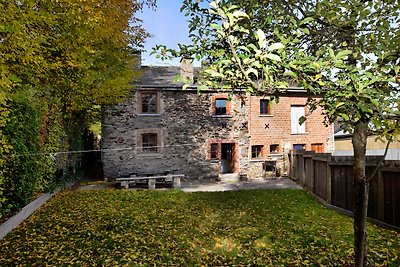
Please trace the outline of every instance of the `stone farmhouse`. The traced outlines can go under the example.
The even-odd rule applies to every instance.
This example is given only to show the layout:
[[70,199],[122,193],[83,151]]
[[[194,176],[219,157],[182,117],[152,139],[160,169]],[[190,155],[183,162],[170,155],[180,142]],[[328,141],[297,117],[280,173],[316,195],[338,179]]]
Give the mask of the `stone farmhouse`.
[[[283,176],[287,171],[288,160],[287,155],[291,149],[305,149],[320,152],[333,152],[333,126],[324,127],[321,109],[309,114],[305,105],[309,95],[300,88],[290,88],[285,96],[280,97],[279,103],[272,102],[268,97],[254,96],[247,93],[238,91],[231,97],[227,93],[209,89],[198,92],[196,86],[182,90],[182,83],[172,82],[177,75],[187,79],[193,79],[195,70],[187,60],[182,60],[181,67],[142,67],[143,74],[140,80],[134,85],[131,98],[117,105],[104,108],[102,127],[102,160],[105,179],[114,179],[118,177],[126,177],[132,174],[159,174],[176,173],[183,174],[190,179],[218,178],[222,174],[228,173],[246,175],[251,178],[262,178],[266,174],[262,164],[268,160],[277,160],[279,173]],[[306,115],[307,120],[301,126],[299,123],[299,117]]]

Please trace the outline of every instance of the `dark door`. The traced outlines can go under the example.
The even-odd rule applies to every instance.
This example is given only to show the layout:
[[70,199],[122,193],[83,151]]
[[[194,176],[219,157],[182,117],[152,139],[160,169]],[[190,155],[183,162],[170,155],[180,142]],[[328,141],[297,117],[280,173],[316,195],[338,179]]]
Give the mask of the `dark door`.
[[234,144],[230,143],[222,143],[221,146],[221,173],[232,173],[233,171],[233,158],[234,148]]

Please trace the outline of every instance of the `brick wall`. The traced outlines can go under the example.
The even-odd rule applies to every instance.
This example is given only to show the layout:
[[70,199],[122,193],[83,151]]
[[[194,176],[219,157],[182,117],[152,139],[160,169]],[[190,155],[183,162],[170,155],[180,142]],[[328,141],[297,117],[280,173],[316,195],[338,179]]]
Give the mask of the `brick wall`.
[[[296,105],[305,105],[308,97],[297,96],[279,97],[279,104],[271,100],[271,111],[270,115],[260,115],[260,99],[269,99],[264,97],[251,96],[249,111],[250,116],[249,125],[250,147],[254,145],[263,145],[263,149],[262,158],[258,159],[250,159],[250,172],[249,176],[254,177],[262,177],[263,173],[261,167],[261,163],[265,160],[278,160],[278,164],[281,174],[288,172],[283,168],[287,166],[287,157],[282,156],[288,152],[288,149],[293,149],[293,144],[304,144],[306,150],[311,150],[311,144],[322,144],[325,152],[331,152],[333,144],[333,126],[326,127],[323,123],[324,119],[319,108],[309,115],[309,109],[305,108],[306,119],[305,124],[305,134],[297,134],[291,133],[291,106]],[[277,154],[270,154],[270,145],[279,145]],[[249,149],[249,158],[251,158],[251,149]]]

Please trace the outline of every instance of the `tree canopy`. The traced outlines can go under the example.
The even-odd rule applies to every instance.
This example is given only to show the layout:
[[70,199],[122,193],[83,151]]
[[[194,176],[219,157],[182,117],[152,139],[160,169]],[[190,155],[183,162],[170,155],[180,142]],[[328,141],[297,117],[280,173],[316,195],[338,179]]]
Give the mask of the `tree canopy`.
[[[16,173],[29,165],[35,176],[42,177],[28,182],[34,190],[42,188],[52,180],[56,167],[54,161],[48,154],[70,149],[74,141],[78,146],[79,135],[85,127],[99,117],[101,105],[115,103],[127,95],[132,81],[138,73],[134,67],[137,62],[136,51],[141,49],[145,38],[149,36],[141,24],[141,20],[134,15],[145,6],[155,7],[155,0],[116,0],[112,1],[98,0],[75,0],[67,1],[45,0],[0,0],[0,31],[0,207],[5,200],[11,207],[24,204],[30,196],[17,203],[13,201],[28,175],[19,173],[20,178],[15,177]],[[26,154],[48,155],[40,159],[35,156],[21,158]],[[23,136],[31,136],[25,140],[12,134],[19,133]],[[22,183],[16,182],[9,182],[14,179],[19,179]],[[20,123],[24,123],[26,127],[18,128]],[[5,189],[5,184],[13,185]],[[2,197],[1,191],[7,196]]]
[[[175,51],[161,45],[155,48],[163,59],[169,56],[190,55],[206,62],[203,72],[203,85],[228,90],[237,87],[246,88],[250,93],[274,95],[278,92],[284,92],[289,84],[303,87],[310,92],[309,104],[312,110],[318,106],[323,108],[327,123],[340,122],[353,134],[354,162],[354,202],[355,262],[357,267],[367,264],[365,223],[367,210],[369,180],[365,172],[366,139],[369,134],[375,134],[390,141],[399,130],[400,50],[400,1],[394,0],[390,1],[376,0],[365,1],[345,0],[304,0],[300,1],[278,0],[266,1],[246,0],[242,1],[234,0],[209,1],[185,0],[181,9],[189,18],[189,26],[192,43],[179,46],[181,50]],[[321,98],[312,98],[315,94]]]

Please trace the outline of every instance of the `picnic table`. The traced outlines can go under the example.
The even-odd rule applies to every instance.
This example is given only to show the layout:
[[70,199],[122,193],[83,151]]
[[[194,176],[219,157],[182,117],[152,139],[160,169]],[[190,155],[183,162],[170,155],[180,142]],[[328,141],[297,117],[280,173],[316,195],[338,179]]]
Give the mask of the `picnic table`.
[[164,184],[169,184],[169,183],[173,185],[173,188],[180,188],[180,179],[185,177],[185,175],[181,174],[168,174],[164,175],[151,175],[139,176],[133,175],[129,177],[117,178],[116,181],[120,182],[122,188],[129,188],[129,185],[136,185],[136,183],[142,181],[147,182],[148,188],[149,189],[155,189],[156,183],[156,181],[160,181],[166,183]]

